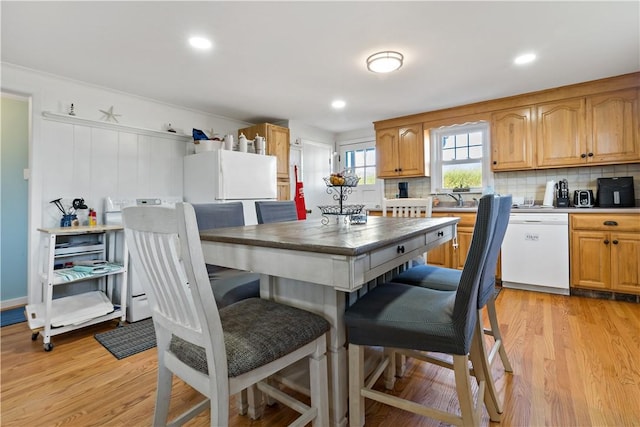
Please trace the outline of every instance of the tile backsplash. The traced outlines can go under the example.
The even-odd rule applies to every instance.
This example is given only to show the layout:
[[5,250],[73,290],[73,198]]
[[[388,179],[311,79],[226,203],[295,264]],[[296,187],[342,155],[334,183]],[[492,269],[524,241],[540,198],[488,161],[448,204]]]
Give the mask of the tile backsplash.
[[[572,198],[574,190],[583,189],[592,189],[595,196],[597,189],[597,177],[615,177],[632,176],[634,180],[634,186],[636,205],[640,205],[640,163],[632,164],[568,168],[535,170],[529,171],[500,172],[494,174],[494,187],[496,192],[502,194],[511,194],[515,197],[533,196],[536,204],[541,204],[544,197],[546,182],[550,180],[557,181],[561,179],[567,179]],[[396,197],[398,190],[398,182],[405,181],[409,182],[409,197],[427,197],[431,192],[431,185],[429,176],[422,178],[386,179],[384,185],[385,197],[390,198]]]

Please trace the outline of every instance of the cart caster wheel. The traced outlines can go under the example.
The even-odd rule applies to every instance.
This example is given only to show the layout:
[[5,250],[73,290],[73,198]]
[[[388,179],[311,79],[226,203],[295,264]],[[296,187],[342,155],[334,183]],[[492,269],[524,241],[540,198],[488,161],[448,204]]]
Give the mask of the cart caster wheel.
[[43,345],[45,351],[48,352],[52,350],[53,348],[53,344],[51,343],[46,343],[45,345],[44,343],[44,347]]
[[32,333],[31,338],[32,341],[36,341],[39,335],[39,333],[35,332],[37,333]]

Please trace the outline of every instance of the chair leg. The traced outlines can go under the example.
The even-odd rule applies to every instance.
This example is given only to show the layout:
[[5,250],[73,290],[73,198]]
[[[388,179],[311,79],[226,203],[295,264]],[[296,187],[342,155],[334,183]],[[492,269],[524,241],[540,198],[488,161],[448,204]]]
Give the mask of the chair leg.
[[349,378],[349,423],[350,427],[363,427],[365,419],[365,400],[361,393],[361,389],[364,385],[364,347],[350,343],[348,348]]
[[513,372],[513,371],[504,346],[504,342],[500,331],[495,304],[495,296],[492,296],[487,302],[486,306],[491,329],[491,334],[495,340],[495,345],[497,345],[501,360],[505,371],[509,372]]
[[477,322],[472,340],[470,355],[475,376],[478,384],[484,383],[484,396],[478,396],[478,402],[482,398],[489,414],[491,421],[500,422],[502,410],[502,404],[496,387],[491,369],[491,365],[487,357],[483,328],[480,322]]
[[462,418],[462,425],[467,426],[479,426],[480,422],[479,411],[476,411],[471,387],[471,376],[469,370],[468,363],[469,359],[467,355],[453,355],[453,361],[456,387]]
[[173,374],[164,364],[164,359],[159,353],[157,380],[156,400],[153,424],[154,426],[167,425],[172,388],[172,380]]
[[[394,389],[398,363],[398,359],[407,359],[402,355],[398,354],[394,349],[384,348],[384,357],[388,357],[389,362],[384,372],[384,378],[385,388],[388,390],[392,390]],[[403,371],[404,374],[404,368]]]
[[245,415],[247,414],[248,406],[248,400],[246,388],[236,395],[236,404],[238,412],[241,415]]

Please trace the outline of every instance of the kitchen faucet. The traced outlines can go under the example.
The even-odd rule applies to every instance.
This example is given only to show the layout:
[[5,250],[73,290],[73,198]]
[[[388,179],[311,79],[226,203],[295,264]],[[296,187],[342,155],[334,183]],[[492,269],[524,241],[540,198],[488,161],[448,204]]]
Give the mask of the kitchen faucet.
[[453,198],[457,203],[457,207],[463,207],[464,205],[464,201],[461,193],[456,196],[455,194],[451,193],[447,193],[445,194]]

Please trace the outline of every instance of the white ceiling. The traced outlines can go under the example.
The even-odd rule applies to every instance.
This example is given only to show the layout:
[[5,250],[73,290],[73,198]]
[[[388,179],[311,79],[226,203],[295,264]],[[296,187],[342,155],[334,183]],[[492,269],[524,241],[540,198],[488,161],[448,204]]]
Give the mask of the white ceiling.
[[[17,2],[1,1],[1,57],[2,61],[246,122],[296,120],[334,133],[370,127],[373,121],[523,93],[638,71],[640,67],[640,1],[575,2],[536,1],[532,2],[334,2]],[[398,50],[406,56],[404,66],[397,72],[379,76],[366,70],[365,58],[378,50]],[[213,41],[213,48],[206,52],[193,51],[186,41],[192,35],[205,35]],[[527,67],[516,67],[511,63],[516,55],[530,51],[536,52],[539,60]],[[329,103],[339,97],[348,103],[343,111],[333,111]]]

